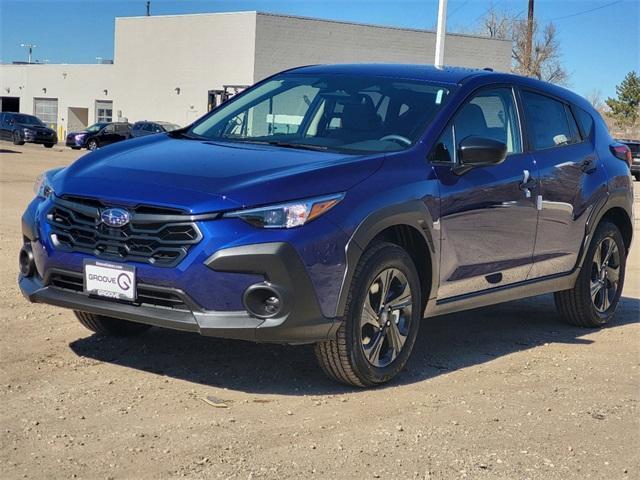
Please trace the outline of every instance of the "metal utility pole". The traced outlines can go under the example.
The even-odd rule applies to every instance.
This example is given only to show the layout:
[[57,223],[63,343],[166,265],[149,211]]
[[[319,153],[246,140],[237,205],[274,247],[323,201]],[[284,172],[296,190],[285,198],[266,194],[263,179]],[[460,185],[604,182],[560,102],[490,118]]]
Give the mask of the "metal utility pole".
[[445,44],[447,8],[447,0],[439,0],[438,20],[437,29],[435,56],[434,66],[441,67],[444,65],[444,52]]
[[528,10],[527,27],[525,49],[525,74],[530,76],[531,72],[531,68],[533,35],[534,15],[534,0],[528,0]]
[[19,45],[24,48],[28,48],[28,63],[31,64],[32,62],[32,53],[34,48],[38,46],[35,44],[27,44],[23,43]]
[[151,1],[149,0],[146,3],[146,16],[151,16],[150,11],[150,9]]

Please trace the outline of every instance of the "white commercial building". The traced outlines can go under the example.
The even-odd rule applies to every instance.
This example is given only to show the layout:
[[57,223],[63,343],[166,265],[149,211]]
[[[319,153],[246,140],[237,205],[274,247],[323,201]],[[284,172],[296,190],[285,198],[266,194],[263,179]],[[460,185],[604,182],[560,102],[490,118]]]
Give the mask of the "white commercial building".
[[[388,27],[251,12],[115,18],[114,64],[0,64],[0,104],[2,111],[17,111],[36,115],[57,129],[62,139],[66,131],[81,129],[94,122],[126,119],[131,122],[139,120],[162,120],[184,125],[204,114],[224,96],[279,71],[296,66],[323,63],[389,62],[398,63],[433,63],[436,35],[430,31]],[[467,35],[447,34],[445,64],[509,71],[511,50],[511,42]]]

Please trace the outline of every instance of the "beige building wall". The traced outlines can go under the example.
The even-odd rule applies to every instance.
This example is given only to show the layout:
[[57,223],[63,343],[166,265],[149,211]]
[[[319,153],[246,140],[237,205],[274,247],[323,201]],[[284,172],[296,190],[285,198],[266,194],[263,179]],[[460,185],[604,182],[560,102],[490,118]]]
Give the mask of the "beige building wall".
[[[254,81],[260,80],[274,73],[297,66],[324,63],[350,63],[354,62],[405,63],[432,64],[434,60],[436,34],[430,31],[387,27],[325,20],[257,13],[256,53]],[[449,65],[481,68],[489,67],[499,71],[509,71],[511,58],[511,43],[507,41],[463,35],[447,34],[445,45],[445,64]]]
[[207,91],[213,89],[220,89],[224,85],[249,85],[253,83],[256,12],[235,13],[117,18],[115,30],[115,49],[114,64],[116,71],[116,85],[118,105],[114,108],[131,121],[144,119],[153,120],[163,120],[185,125],[207,112]]
[[34,98],[58,99],[58,127],[66,129],[69,107],[79,107],[87,109],[90,124],[95,117],[95,105],[98,100],[114,100],[114,79],[115,73],[113,65],[70,65],[60,64],[56,65],[0,65],[0,97],[20,97],[20,112],[34,114]]

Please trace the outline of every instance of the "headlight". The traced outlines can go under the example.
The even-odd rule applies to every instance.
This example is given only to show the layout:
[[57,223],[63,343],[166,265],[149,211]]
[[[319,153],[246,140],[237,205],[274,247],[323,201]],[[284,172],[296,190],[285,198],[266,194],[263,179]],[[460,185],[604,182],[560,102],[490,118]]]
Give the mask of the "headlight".
[[239,218],[254,226],[265,228],[292,228],[301,226],[324,214],[336,205],[344,198],[344,193],[319,197],[264,207],[242,210],[228,213],[223,216],[227,218]]
[[34,191],[38,197],[45,199],[49,197],[50,195],[54,193],[53,189],[48,179],[48,172],[39,175],[36,179],[34,186]]

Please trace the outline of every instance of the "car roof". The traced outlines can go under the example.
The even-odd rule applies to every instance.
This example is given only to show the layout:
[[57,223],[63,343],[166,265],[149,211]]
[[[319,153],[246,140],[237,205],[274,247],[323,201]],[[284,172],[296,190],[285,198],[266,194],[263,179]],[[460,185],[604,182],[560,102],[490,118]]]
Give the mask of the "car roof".
[[400,78],[409,79],[438,81],[442,83],[457,84],[461,82],[468,77],[473,76],[492,73],[488,70],[450,66],[446,66],[439,68],[432,65],[410,64],[392,64],[376,63],[368,64],[364,63],[362,64],[330,64],[305,66],[287,70],[287,73],[324,74],[345,74],[379,76],[395,77]]

